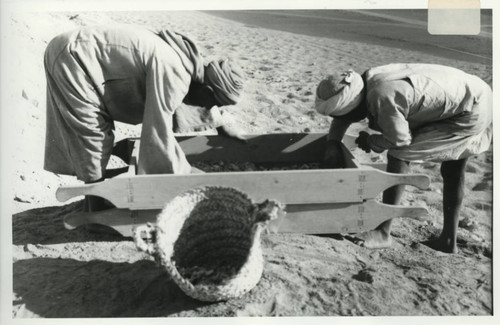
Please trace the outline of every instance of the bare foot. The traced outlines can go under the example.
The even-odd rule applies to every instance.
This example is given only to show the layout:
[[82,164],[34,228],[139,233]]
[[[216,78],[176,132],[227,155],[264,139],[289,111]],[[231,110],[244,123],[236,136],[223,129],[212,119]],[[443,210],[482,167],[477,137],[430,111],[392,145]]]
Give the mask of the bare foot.
[[380,230],[373,230],[354,235],[354,239],[353,242],[358,245],[364,247],[374,249],[389,248],[392,244],[392,239],[390,235]]
[[443,238],[439,237],[439,238],[422,242],[422,244],[427,246],[435,250],[447,253],[455,254],[458,253],[458,249],[455,243],[450,239]]

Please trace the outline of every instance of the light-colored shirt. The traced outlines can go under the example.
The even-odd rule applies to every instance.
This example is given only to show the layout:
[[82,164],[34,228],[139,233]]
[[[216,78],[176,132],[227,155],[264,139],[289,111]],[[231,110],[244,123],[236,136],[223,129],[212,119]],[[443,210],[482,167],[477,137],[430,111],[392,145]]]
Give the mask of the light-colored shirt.
[[[477,77],[451,67],[429,64],[391,64],[367,70],[365,74],[366,104],[369,116],[375,130],[382,133],[370,135],[368,140],[373,150],[380,152],[387,149],[404,147],[412,144],[412,133],[421,127],[437,121],[448,121],[442,125],[450,134],[471,135],[485,129],[491,121],[491,109],[485,105],[476,105],[486,96],[490,96],[491,91],[486,83]],[[333,120],[329,138],[342,138],[346,122]]]
[[[49,96],[47,105],[48,113],[45,168],[50,171],[67,174],[76,173],[80,179],[87,181],[101,178],[112,150],[113,142],[112,124],[114,120],[130,124],[142,124],[139,173],[187,173],[191,169],[173,134],[174,122],[174,113],[189,115],[176,121],[203,122],[192,126],[196,131],[222,125],[221,116],[216,107],[209,110],[197,108],[177,110],[183,103],[193,77],[192,72],[188,71],[178,53],[165,41],[151,30],[126,25],[88,27],[64,33],[54,38],[48,45],[45,57]],[[187,123],[183,123],[185,132]]]

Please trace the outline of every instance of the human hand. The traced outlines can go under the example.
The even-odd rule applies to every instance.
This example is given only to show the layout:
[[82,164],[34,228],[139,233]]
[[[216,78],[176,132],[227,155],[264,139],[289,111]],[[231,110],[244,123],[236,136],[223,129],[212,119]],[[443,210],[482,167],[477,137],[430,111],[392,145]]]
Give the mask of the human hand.
[[232,115],[225,111],[221,111],[221,116],[222,120],[221,126],[217,127],[216,129],[219,135],[235,139],[242,142],[246,143],[247,141],[244,130],[238,126],[234,119]]
[[233,124],[224,124],[216,129],[219,135],[226,137],[235,139],[242,142],[247,142],[247,140],[242,129],[237,126]]
[[328,168],[343,168],[344,166],[344,156],[341,147],[341,141],[331,140],[327,142],[323,162],[325,167]]
[[369,133],[365,132],[366,131],[361,131],[355,141],[359,148],[368,153],[371,151],[371,148],[368,142]]

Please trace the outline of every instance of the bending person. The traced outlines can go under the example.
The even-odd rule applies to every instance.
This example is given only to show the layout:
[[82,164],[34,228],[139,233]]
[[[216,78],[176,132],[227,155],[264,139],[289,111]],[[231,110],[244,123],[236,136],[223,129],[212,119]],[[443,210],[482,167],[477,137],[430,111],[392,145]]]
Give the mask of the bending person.
[[[411,161],[429,161],[441,163],[441,174],[443,178],[443,207],[444,221],[442,231],[438,239],[425,242],[427,246],[440,251],[452,253],[457,252],[456,239],[459,218],[464,192],[465,180],[465,170],[468,157],[485,152],[490,146],[492,138],[492,91],[488,84],[476,76],[468,74],[455,68],[430,64],[390,64],[366,70],[362,76],[351,70],[344,72],[337,72],[319,83],[317,90],[316,110],[321,113],[333,117],[329,134],[325,159],[329,165],[336,166],[342,159],[339,144],[350,124],[368,118],[370,128],[381,133],[371,135],[366,132],[360,132],[356,142],[361,149],[368,153],[372,151],[381,153],[387,150],[387,171],[393,173],[408,173]],[[383,223],[375,229],[358,235],[359,244],[372,248],[383,248],[391,245],[391,220]],[[399,185],[386,190],[383,195],[383,202],[389,204],[399,204],[405,186]]]
[[[242,70],[227,59],[205,63],[196,45],[188,38],[171,30],[155,31],[135,27],[121,25],[83,28],[56,36],[48,45],[44,59],[47,82],[47,122],[44,169],[55,173],[73,175],[86,183],[100,182],[105,178],[107,165],[113,150],[114,140],[114,121],[137,125],[142,123],[141,142],[138,164],[138,174],[190,173],[191,167],[173,134],[180,121],[197,131],[209,128],[215,128],[224,135],[242,138],[240,130],[225,123],[217,106],[237,104],[241,96],[244,80]],[[88,210],[100,209],[99,204],[87,197]],[[183,103],[191,106],[177,110]],[[182,114],[181,118],[176,118],[176,112]]]

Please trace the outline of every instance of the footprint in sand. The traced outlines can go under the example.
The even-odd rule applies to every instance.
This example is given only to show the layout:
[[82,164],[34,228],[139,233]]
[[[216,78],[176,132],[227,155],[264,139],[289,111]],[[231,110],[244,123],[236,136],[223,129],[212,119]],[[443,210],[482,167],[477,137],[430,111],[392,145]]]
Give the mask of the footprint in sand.
[[492,209],[492,205],[490,203],[486,202],[479,202],[481,201],[474,203],[474,209],[482,211],[491,211]]
[[480,182],[474,186],[472,188],[473,191],[491,191],[492,189],[492,173],[490,172],[488,172],[484,174],[481,182]]
[[483,181],[475,185],[472,189],[472,191],[484,191],[491,190],[492,188],[492,181],[490,180],[484,180],[483,178]]

